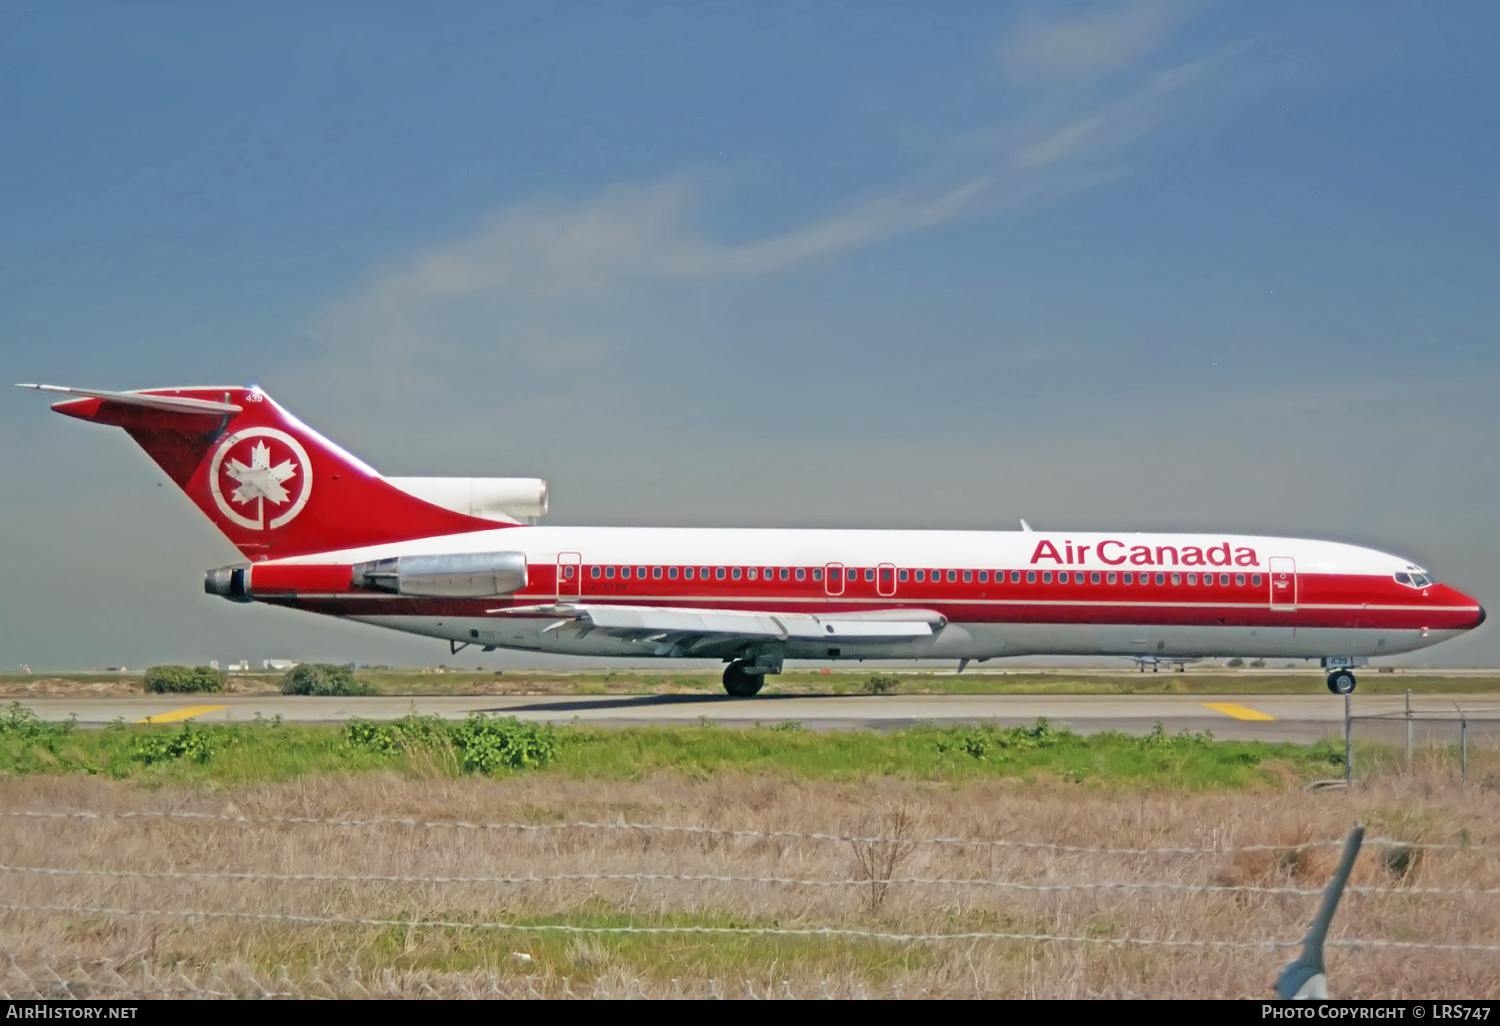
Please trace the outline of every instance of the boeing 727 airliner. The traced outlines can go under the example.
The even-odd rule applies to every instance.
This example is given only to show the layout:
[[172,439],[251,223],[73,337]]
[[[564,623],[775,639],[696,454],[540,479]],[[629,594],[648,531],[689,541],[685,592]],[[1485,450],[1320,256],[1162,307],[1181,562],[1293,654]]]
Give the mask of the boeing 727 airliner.
[[190,387],[121,392],[28,385],[68,396],[52,408],[78,419],[122,427],[238,548],[243,561],[207,572],[205,591],[235,601],[281,605],[480,647],[608,657],[715,658],[726,662],[723,684],[732,696],[753,696],[785,660],[954,659],[960,662],[1039,654],[1170,658],[1320,658],[1330,691],[1347,695],[1357,684],[1352,669],[1373,657],[1409,652],[1461,635],[1485,622],[1481,605],[1402,557],[1337,542],[1230,534],[1147,534],[1122,532],[662,529],[534,526],[547,507],[546,483],[537,479],[387,478],[303,424],[256,387]]

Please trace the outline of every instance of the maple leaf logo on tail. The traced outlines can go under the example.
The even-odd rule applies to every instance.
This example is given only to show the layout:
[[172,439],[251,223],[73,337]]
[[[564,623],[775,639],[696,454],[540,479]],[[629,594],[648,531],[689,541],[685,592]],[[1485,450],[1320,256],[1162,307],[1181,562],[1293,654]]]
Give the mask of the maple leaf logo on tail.
[[[292,435],[274,428],[250,428],[226,438],[218,447],[210,468],[210,486],[218,508],[233,523],[256,531],[281,527],[297,515],[306,504],[311,488],[310,464],[306,451]],[[226,496],[221,476],[235,483]],[[271,443],[285,454],[278,460]],[[242,445],[252,439],[256,440],[254,445]]]
[[243,504],[258,498],[264,498],[277,505],[284,504],[291,497],[282,484],[296,474],[296,468],[290,459],[285,460],[273,467],[270,463],[270,448],[263,441],[252,448],[251,465],[247,466],[234,459],[228,459],[225,469],[226,473],[240,483],[231,497],[234,502]]

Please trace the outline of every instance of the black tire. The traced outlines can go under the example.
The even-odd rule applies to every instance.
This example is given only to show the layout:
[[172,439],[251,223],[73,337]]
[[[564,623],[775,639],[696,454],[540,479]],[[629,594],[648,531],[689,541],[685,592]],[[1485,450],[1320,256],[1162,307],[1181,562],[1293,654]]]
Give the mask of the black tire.
[[735,697],[752,697],[760,691],[766,675],[747,673],[742,662],[735,661],[730,663],[726,668],[723,675],[723,685],[728,694]]
[[1356,679],[1353,673],[1347,670],[1336,670],[1327,675],[1327,686],[1330,692],[1337,695],[1349,695],[1356,689]]

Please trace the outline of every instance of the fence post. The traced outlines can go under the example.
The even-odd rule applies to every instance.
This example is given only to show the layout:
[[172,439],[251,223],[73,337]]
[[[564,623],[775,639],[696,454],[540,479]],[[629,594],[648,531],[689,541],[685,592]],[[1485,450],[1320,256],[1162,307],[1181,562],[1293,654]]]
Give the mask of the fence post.
[[1349,786],[1355,782],[1355,732],[1353,732],[1353,718],[1349,711],[1349,697],[1346,693],[1344,697],[1344,786]]
[[1300,956],[1286,967],[1278,978],[1275,989],[1281,999],[1327,999],[1329,995],[1323,948],[1330,924],[1362,844],[1365,827],[1358,823],[1349,835],[1340,863],[1325,890],[1319,910],[1304,940]]
[[1467,723],[1466,714],[1460,709],[1461,737],[1461,778],[1466,784],[1467,776]]
[[1411,691],[1407,689],[1405,699],[1406,735],[1406,751],[1405,755],[1406,767],[1409,771],[1411,766],[1413,754],[1413,724],[1411,702]]

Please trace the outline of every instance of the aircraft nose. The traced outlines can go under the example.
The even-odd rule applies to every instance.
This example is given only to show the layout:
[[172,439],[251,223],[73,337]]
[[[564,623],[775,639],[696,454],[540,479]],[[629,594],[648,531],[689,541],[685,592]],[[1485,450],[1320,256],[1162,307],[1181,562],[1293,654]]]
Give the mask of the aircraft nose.
[[1486,609],[1481,605],[1478,611],[1478,616],[1475,627],[1483,624],[1487,617]]

